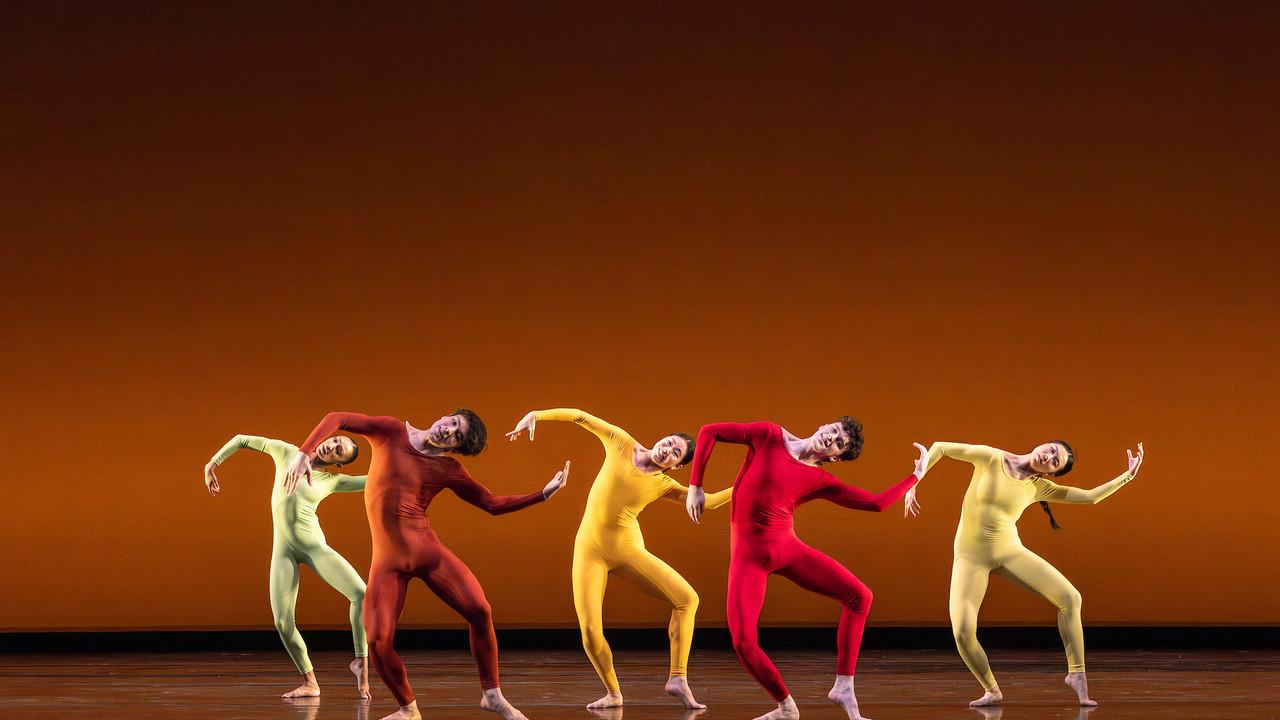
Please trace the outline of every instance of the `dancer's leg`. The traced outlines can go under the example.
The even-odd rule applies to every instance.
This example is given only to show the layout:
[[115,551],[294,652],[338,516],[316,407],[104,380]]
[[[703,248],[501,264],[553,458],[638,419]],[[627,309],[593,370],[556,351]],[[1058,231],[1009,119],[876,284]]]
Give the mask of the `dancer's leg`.
[[478,581],[462,560],[441,544],[437,547],[438,560],[430,569],[420,575],[431,590],[468,622],[471,650],[478,669],[483,690],[481,708],[497,714],[507,720],[528,720],[504,698],[499,688],[498,649],[490,606]]
[[363,615],[363,601],[366,591],[366,585],[357,572],[346,559],[326,544],[308,551],[308,563],[323,580],[349,600],[349,619],[351,624],[355,659],[349,667],[356,677],[358,693],[362,699],[370,699],[367,658],[368,648]]
[[[732,548],[728,582],[727,619],[735,651],[743,665],[756,681],[762,685],[780,707],[774,713],[784,710],[786,705],[794,709],[794,702],[776,667],[758,645],[758,621],[764,603],[768,574],[765,567],[736,548]],[[772,713],[762,717],[773,718],[788,718],[799,715],[797,710],[794,715],[785,714],[776,716]]]
[[609,570],[607,564],[592,544],[581,543],[575,546],[572,569],[572,582],[574,605],[578,620],[584,650],[606,689],[606,695],[586,707],[596,709],[619,706],[623,702],[610,648],[603,634],[603,601]]
[[645,593],[666,601],[673,607],[669,625],[669,641],[670,653],[669,678],[665,688],[666,692],[676,697],[689,709],[701,709],[707,707],[695,700],[687,681],[687,666],[692,643],[696,612],[699,604],[698,595],[687,581],[665,562],[640,546],[629,550],[624,561],[620,562],[613,570],[617,575],[634,583]]
[[791,580],[804,589],[833,598],[842,605],[837,638],[838,654],[836,683],[828,694],[828,698],[843,709],[850,720],[866,720],[859,712],[853,681],[865,626],[872,600],[872,593],[856,576],[832,558],[796,540],[787,550],[785,557],[786,565],[775,572]]
[[1057,622],[1067,659],[1068,671],[1066,683],[1076,691],[1081,705],[1092,706],[1098,704],[1089,698],[1085,678],[1084,642],[1081,616],[1082,600],[1080,593],[1059,571],[1042,558],[1024,548],[1004,562],[1002,567],[994,572],[1022,587],[1045,598],[1059,609]]
[[959,653],[967,666],[986,691],[983,697],[969,704],[976,706],[983,706],[998,703],[1003,699],[990,667],[988,659],[977,638],[977,623],[979,609],[987,589],[990,569],[987,565],[956,557],[953,563],[949,602],[949,611],[954,637]]
[[274,548],[270,565],[269,586],[270,602],[276,628],[282,642],[298,670],[305,677],[302,686],[281,696],[288,698],[319,696],[320,692],[303,638],[297,628],[295,614],[296,602],[299,585],[299,570],[296,558],[286,548]]
[[394,648],[394,639],[399,617],[402,613],[409,576],[389,567],[374,564],[371,568],[368,586],[364,599],[363,614],[368,637],[368,646],[373,667],[402,708],[415,705],[415,697],[407,677],[407,671],[402,660]]

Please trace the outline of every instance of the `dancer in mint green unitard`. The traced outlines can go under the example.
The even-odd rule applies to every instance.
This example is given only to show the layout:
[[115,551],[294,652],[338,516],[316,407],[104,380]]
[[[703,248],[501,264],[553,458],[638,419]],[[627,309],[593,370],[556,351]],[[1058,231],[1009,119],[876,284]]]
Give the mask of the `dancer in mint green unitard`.
[[317,506],[333,492],[363,492],[367,477],[338,474],[323,469],[352,462],[358,453],[357,445],[348,437],[336,436],[323,441],[312,461],[313,468],[311,484],[300,485],[293,494],[285,493],[282,481],[289,464],[300,453],[297,447],[283,441],[248,435],[236,435],[214,455],[205,468],[205,482],[210,494],[216,496],[221,489],[214,469],[242,448],[266,453],[273,459],[276,469],[271,501],[274,535],[269,584],[271,605],[277,630],[286,649],[304,679],[303,686],[281,696],[290,698],[319,696],[320,691],[304,641],[296,626],[295,613],[301,564],[310,566],[320,578],[348,599],[355,658],[350,667],[357,680],[357,689],[362,699],[370,699],[366,658],[368,653],[362,611],[366,584],[349,562],[327,544],[316,514]]

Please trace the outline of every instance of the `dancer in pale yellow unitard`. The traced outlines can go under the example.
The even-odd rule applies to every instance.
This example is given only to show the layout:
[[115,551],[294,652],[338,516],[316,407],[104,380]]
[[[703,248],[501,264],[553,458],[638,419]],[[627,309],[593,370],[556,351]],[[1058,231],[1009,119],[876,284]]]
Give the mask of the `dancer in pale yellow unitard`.
[[[605,460],[588,495],[586,507],[575,541],[572,576],[574,601],[586,652],[606,688],[608,694],[586,707],[594,709],[621,706],[623,701],[610,650],[603,634],[603,599],[608,575],[612,573],[632,582],[649,594],[673,605],[669,627],[670,649],[670,676],[665,689],[692,710],[706,707],[695,700],[685,678],[699,596],[685,579],[662,560],[647,551],[637,517],[650,503],[662,498],[684,504],[689,489],[665,474],[693,457],[694,442],[687,434],[666,435],[650,450],[642,446],[625,431],[578,409],[555,409],[529,412],[508,436],[513,440],[526,430],[533,441],[536,421],[573,421],[598,437],[605,448]],[[716,508],[730,501],[732,488],[706,496],[706,508]]]
[[[974,707],[998,704],[1003,697],[976,634],[978,611],[987,589],[989,574],[994,573],[1052,602],[1058,609],[1058,625],[1068,661],[1066,683],[1076,691],[1081,705],[1090,706],[1098,704],[1088,697],[1085,669],[1080,594],[1059,571],[1021,544],[1015,522],[1027,507],[1039,501],[1057,529],[1047,503],[1097,504],[1134,478],[1145,454],[1141,442],[1136,455],[1128,451],[1128,470],[1114,479],[1090,490],[1058,485],[1047,478],[1067,474],[1074,464],[1074,453],[1065,441],[1052,441],[1022,456],[983,445],[937,442],[928,449],[928,468],[945,456],[972,464],[975,468],[964,498],[955,540],[949,607],[954,637],[963,660],[986,691],[983,697],[970,703]],[[919,508],[914,487],[905,498],[907,513],[915,515]]]

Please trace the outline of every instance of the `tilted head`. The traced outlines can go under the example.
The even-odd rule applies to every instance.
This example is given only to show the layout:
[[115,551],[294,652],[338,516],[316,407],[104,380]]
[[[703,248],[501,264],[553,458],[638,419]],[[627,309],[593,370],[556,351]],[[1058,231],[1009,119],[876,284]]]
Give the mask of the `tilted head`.
[[316,458],[324,465],[335,465],[339,466],[351,463],[358,457],[358,446],[350,437],[339,435],[327,438],[316,447]]
[[863,444],[862,423],[847,416],[842,416],[839,420],[820,426],[814,434],[809,438],[811,450],[826,461],[834,461],[853,460],[859,457]]
[[1030,468],[1038,474],[1049,477],[1057,477],[1067,474],[1073,468],[1075,455],[1070,445],[1065,440],[1054,440],[1038,446],[1031,451]]
[[456,452],[463,455],[478,455],[487,445],[487,429],[478,415],[467,408],[460,408],[452,413],[442,417],[433,424],[427,432],[427,440],[432,446]]
[[694,440],[690,435],[681,432],[668,435],[659,440],[650,451],[650,459],[657,465],[665,470],[679,467],[687,463],[693,457],[695,446]]
[[[1057,477],[1067,474],[1073,467],[1075,459],[1075,452],[1065,440],[1054,440],[1038,446],[1032,450],[1031,469],[1039,474],[1050,477]],[[1049,503],[1041,500],[1040,505],[1049,518],[1052,529],[1056,530],[1060,529]]]

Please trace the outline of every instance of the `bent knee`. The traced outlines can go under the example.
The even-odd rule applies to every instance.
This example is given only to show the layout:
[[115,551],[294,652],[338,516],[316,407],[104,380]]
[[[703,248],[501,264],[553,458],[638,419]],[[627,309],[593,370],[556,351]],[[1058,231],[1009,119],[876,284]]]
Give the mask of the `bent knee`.
[[1060,600],[1059,607],[1061,612],[1068,615],[1077,614],[1081,611],[1082,605],[1082,596],[1080,592],[1072,587],[1069,592]]
[[735,653],[741,658],[747,657],[759,652],[760,648],[757,637],[753,636],[747,637],[734,637],[732,643]]
[[696,612],[701,600],[696,592],[690,589],[686,592],[682,592],[672,598],[673,608],[678,611],[689,612]]
[[976,641],[977,635],[977,627],[976,622],[968,621],[963,621],[958,623],[953,623],[952,629],[953,638],[958,646]]
[[860,614],[867,614],[872,604],[874,597],[873,593],[867,587],[859,587],[852,590],[843,600],[843,605]]
[[492,624],[492,612],[490,604],[486,601],[482,601],[463,608],[462,614],[469,624],[483,626]]

